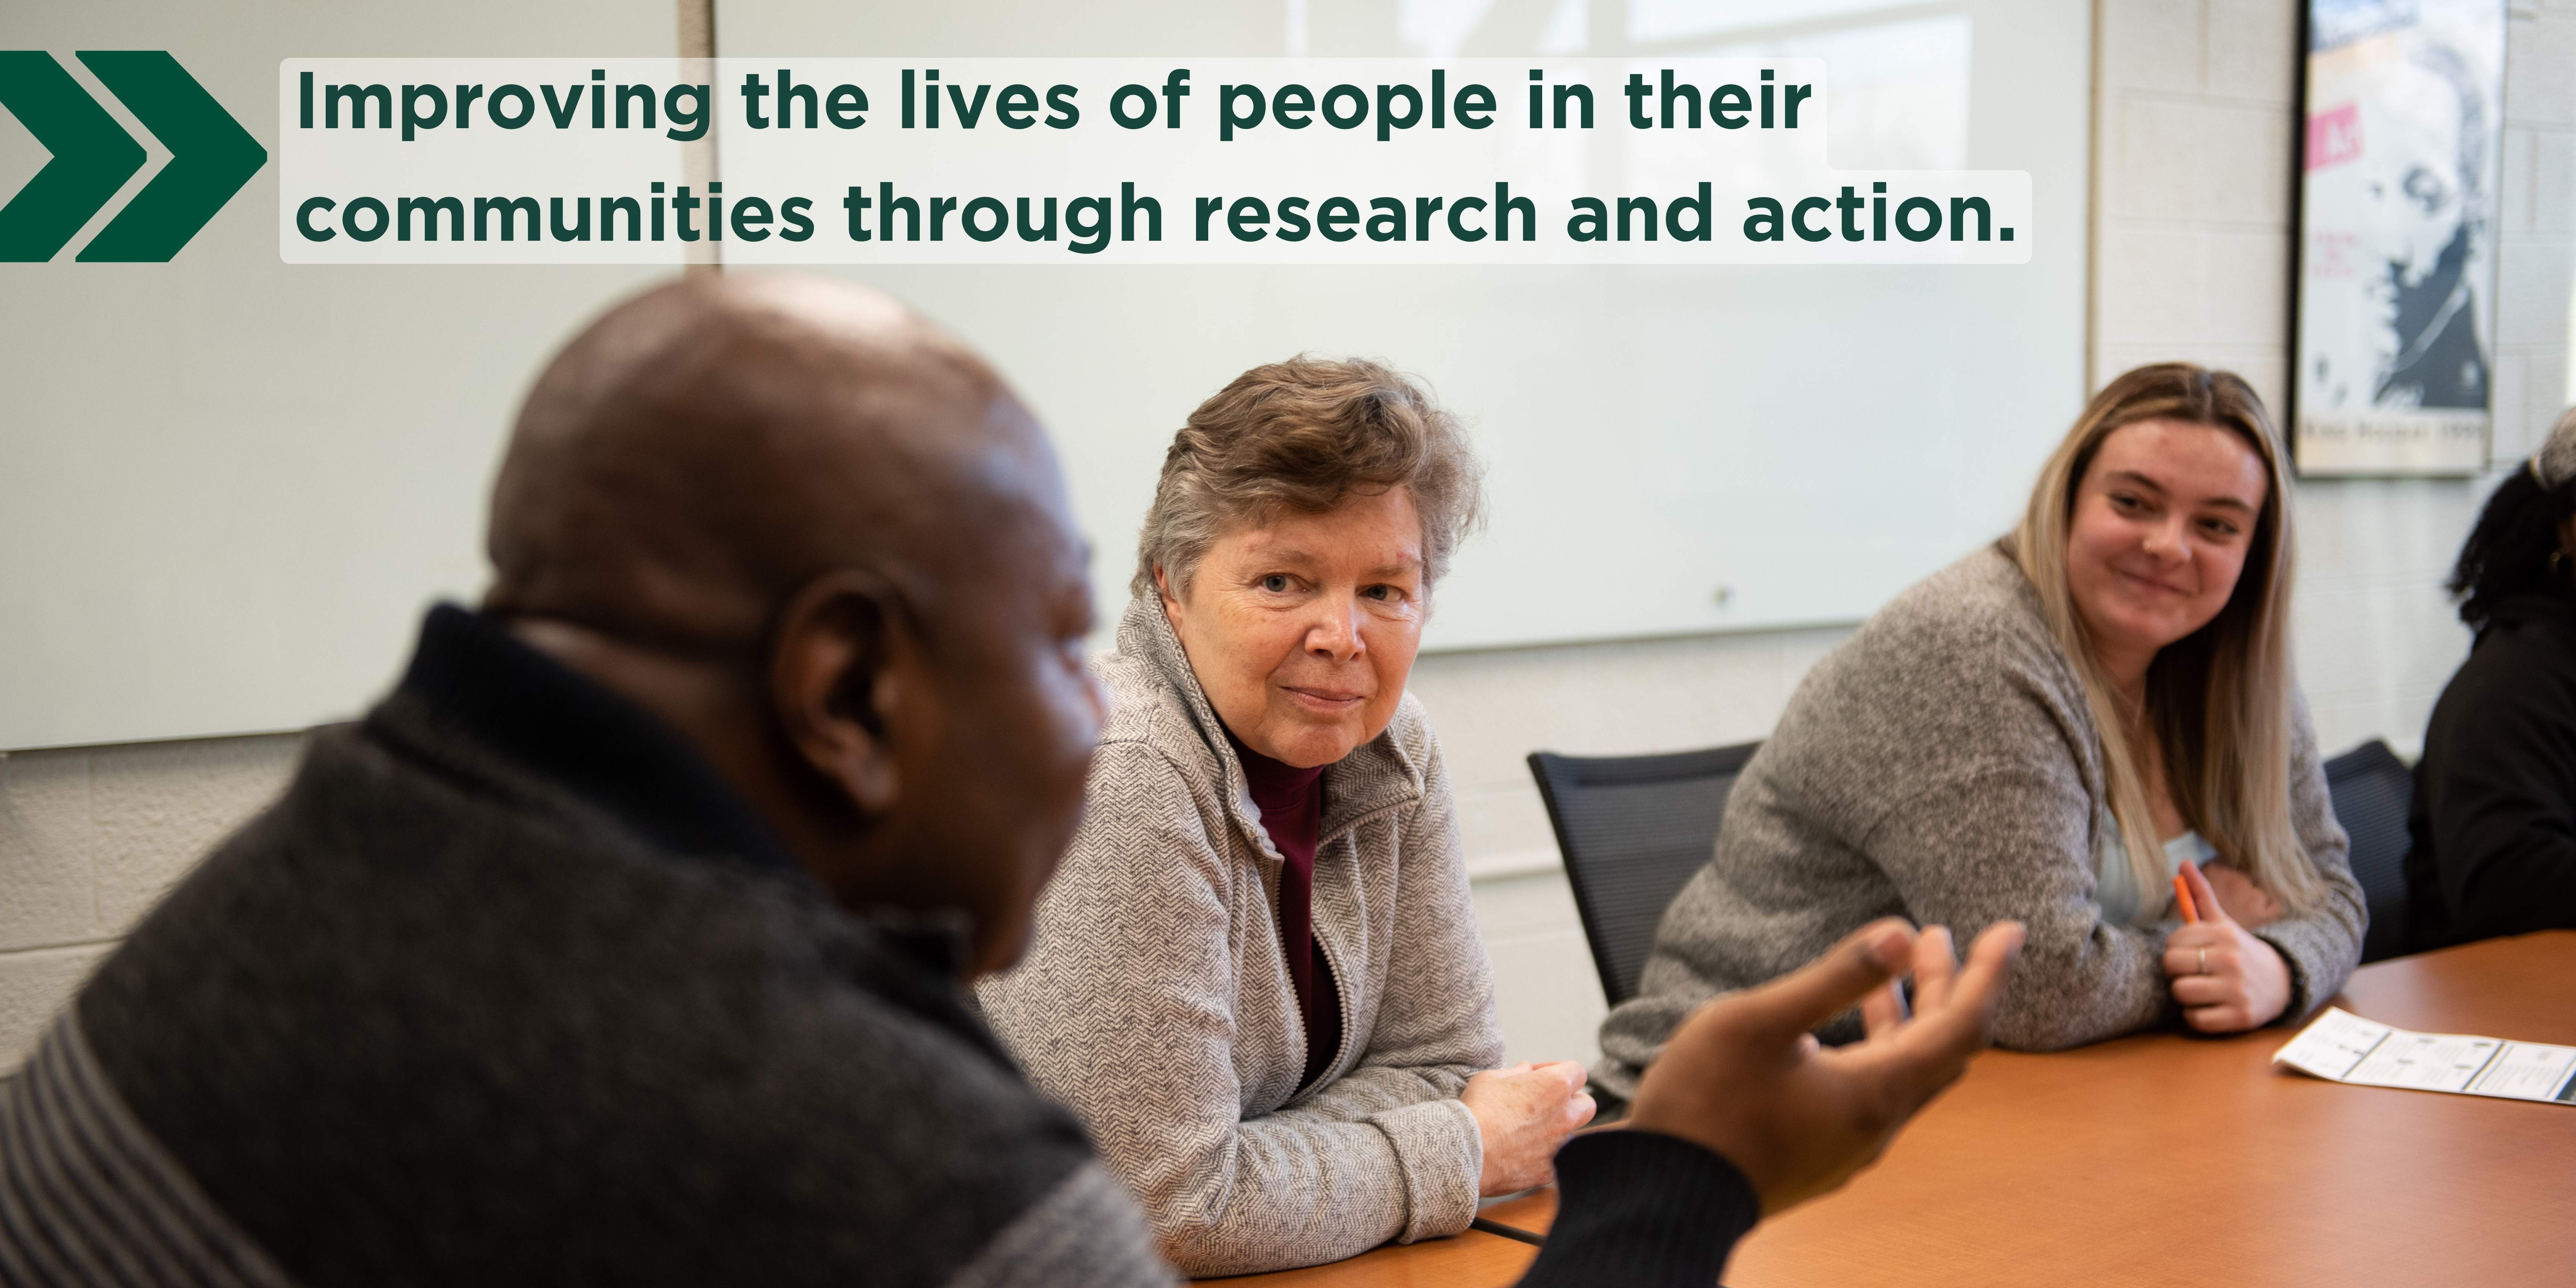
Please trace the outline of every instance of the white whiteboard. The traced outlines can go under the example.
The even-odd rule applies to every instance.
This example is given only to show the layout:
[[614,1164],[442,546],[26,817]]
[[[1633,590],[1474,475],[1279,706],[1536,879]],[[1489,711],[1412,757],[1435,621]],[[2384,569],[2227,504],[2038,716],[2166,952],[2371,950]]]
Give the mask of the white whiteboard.
[[1431,56],[1764,54],[1828,59],[1828,141],[1834,165],[2030,170],[2039,225],[2032,263],[2012,268],[1133,268],[1111,271],[890,267],[846,270],[940,318],[995,358],[1065,444],[1080,516],[1095,541],[1105,614],[1115,617],[1162,452],[1188,411],[1244,368],[1299,352],[1379,357],[1423,378],[1469,422],[1489,470],[1490,530],[1464,547],[1437,597],[1426,646],[1451,649],[1856,621],[1909,583],[2011,526],[2040,463],[2082,405],[2090,7],[2054,0],[1888,3],[1884,0],[1303,0],[1245,7],[1139,0],[1108,7],[979,0],[936,6],[819,5],[800,0],[721,0],[719,47],[730,58],[787,50],[822,56],[1228,55]]
[[[1639,269],[912,268],[867,270],[864,278],[944,321],[993,358],[1053,428],[1094,546],[1104,619],[1115,619],[1161,451],[1187,410],[1243,368],[1300,351],[1379,356],[1423,377],[1469,422],[1490,470],[1491,530],[1464,548],[1439,595],[1428,644],[1445,649],[1857,620],[1900,587],[2010,524],[2036,465],[2081,404],[2088,7],[2041,0],[1889,5],[1862,0],[1138,0],[1078,7],[1014,0],[911,7],[717,0],[720,50],[729,55],[1443,55],[1760,53],[1826,57],[1835,164],[2028,169],[2038,202],[2033,263],[2015,268]],[[424,604],[479,593],[484,493],[515,402],[538,363],[585,315],[654,276],[638,269],[289,268],[276,261],[274,177],[264,172],[169,265],[73,264],[0,265],[0,749],[294,728],[355,713],[395,675]],[[255,7],[246,13],[157,0],[15,13],[11,46],[48,49],[94,90],[75,49],[166,48],[273,150],[276,61],[294,55],[672,54],[670,4]],[[0,112],[0,193],[13,193],[46,157]]]

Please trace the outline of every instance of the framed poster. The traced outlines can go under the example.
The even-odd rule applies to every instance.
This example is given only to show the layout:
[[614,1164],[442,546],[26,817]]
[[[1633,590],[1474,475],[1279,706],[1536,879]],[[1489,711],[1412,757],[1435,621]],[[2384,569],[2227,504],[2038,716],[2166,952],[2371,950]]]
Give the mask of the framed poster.
[[2469,475],[2486,467],[2490,442],[2497,261],[2497,197],[2502,147],[2507,0],[2307,0],[2292,393],[2293,451],[2304,475]]

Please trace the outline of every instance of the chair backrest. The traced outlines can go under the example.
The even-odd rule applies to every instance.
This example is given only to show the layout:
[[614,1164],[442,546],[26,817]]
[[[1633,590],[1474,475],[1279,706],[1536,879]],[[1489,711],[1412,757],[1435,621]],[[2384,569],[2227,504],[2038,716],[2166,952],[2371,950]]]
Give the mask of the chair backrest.
[[1535,751],[1527,759],[1549,814],[1606,998],[1613,1007],[1633,996],[1663,912],[1688,880],[1710,860],[1723,812],[1735,779],[1760,743],[1685,752],[1627,757],[1575,757]]
[[2406,952],[2408,912],[2404,862],[2411,845],[2409,830],[2412,772],[2384,741],[2375,739],[2324,763],[2333,812],[2350,837],[2350,865],[2363,890],[2370,921],[2360,960],[2370,962]]

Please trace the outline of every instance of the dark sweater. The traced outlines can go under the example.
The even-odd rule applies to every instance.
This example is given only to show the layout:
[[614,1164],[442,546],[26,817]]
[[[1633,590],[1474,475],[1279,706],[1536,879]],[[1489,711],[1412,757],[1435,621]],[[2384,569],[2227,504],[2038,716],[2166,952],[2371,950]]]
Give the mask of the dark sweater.
[[[359,725],[319,732],[285,797],[224,844],[144,921],[55,1023],[25,1074],[0,1086],[0,1283],[66,1285],[716,1284],[1149,1285],[1171,1283],[1132,1204],[1096,1163],[1071,1115],[1034,1094],[963,1002],[954,933],[836,909],[693,749],[664,725],[472,614],[434,610],[402,686]],[[1560,1155],[1563,1212],[1527,1286],[1709,1284],[1759,1208],[1739,1171],[1704,1148],[1633,1130],[1579,1138]]]
[[77,1025],[107,1090],[234,1228],[291,1280],[312,1285],[567,1283],[709,1285],[1168,1282],[1132,1209],[1100,1170],[1072,1116],[1033,1093],[963,1001],[954,936],[857,918],[834,906],[676,732],[470,613],[438,609],[401,688],[358,726],[320,732],[283,799],[218,850],[138,928],[76,1000]]
[[2418,948],[2550,928],[2576,928],[2576,603],[2564,597],[2528,595],[2501,602],[2436,705],[2416,772],[2406,870],[2413,937]]

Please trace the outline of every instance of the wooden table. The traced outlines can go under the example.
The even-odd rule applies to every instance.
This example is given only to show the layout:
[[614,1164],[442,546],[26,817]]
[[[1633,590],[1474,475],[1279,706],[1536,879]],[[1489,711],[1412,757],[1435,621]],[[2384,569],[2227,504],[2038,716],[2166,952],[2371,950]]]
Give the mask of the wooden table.
[[[1901,1135],[1884,1159],[1842,1191],[1762,1225],[1736,1252],[1725,1279],[1736,1288],[1806,1285],[2306,1285],[2562,1283],[2576,1281],[2576,1108],[2333,1084],[2268,1067],[2291,1031],[2273,1028],[2220,1040],[2159,1033],[2046,1056],[1992,1051]],[[2361,969],[2336,1004],[2399,1028],[2576,1045],[2576,930],[2483,942]],[[1507,1285],[1527,1267],[1533,1248],[1473,1231],[1454,1239],[1380,1250],[1332,1266],[1224,1281],[1245,1288]],[[1486,1210],[1486,1217],[1542,1230],[1553,1208],[1543,1194]]]
[[[1471,1229],[1453,1238],[1426,1241],[1408,1245],[1390,1244],[1345,1261],[1298,1270],[1197,1281],[1235,1288],[1457,1288],[1512,1285],[1527,1269],[1538,1253],[1535,1245]],[[1502,1221],[1504,1208],[1511,1208],[1536,1230],[1543,1230],[1553,1210],[1552,1196],[1537,1196],[1487,1208],[1485,1216]]]

